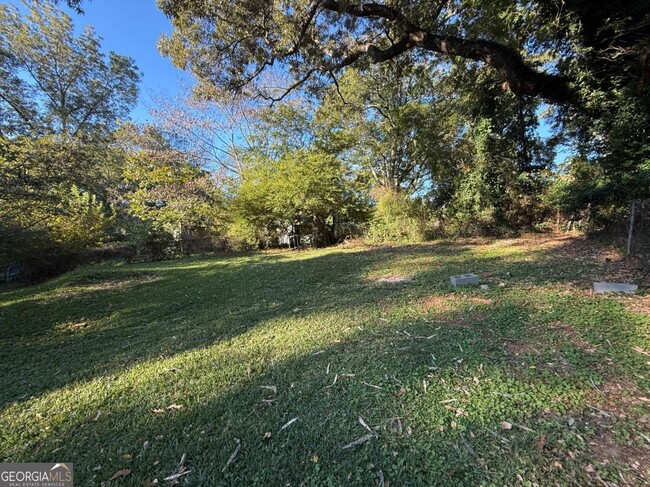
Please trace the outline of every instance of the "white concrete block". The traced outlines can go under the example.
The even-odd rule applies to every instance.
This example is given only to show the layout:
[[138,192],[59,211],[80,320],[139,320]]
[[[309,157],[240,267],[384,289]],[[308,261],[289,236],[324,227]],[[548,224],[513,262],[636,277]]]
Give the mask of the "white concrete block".
[[462,275],[451,276],[450,280],[453,287],[461,285],[479,284],[479,276],[475,274],[464,274]]
[[634,293],[638,288],[638,286],[633,284],[623,283],[596,282],[595,282],[593,284],[594,289],[594,293]]

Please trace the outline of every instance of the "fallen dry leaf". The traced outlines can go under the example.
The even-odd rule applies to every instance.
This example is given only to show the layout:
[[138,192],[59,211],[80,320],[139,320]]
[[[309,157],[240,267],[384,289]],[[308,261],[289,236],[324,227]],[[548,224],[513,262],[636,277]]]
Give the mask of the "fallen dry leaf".
[[296,417],[290,420],[281,427],[281,430],[283,430],[289,427],[290,426],[300,418],[298,417]]
[[121,469],[114,473],[112,477],[109,480],[111,481],[119,478],[123,478],[128,476],[131,472],[130,469]]
[[171,475],[163,479],[166,481],[171,481],[177,479],[182,476],[186,475],[190,473],[190,469],[185,471],[174,474]]
[[183,406],[178,404],[172,404],[167,407],[168,410],[177,410],[182,409]]
[[506,421],[503,421],[501,424],[501,428],[504,429],[508,430],[512,429],[512,424]]
[[536,443],[537,449],[537,450],[541,452],[543,449],[545,445],[546,441],[546,435],[542,433]]
[[370,432],[372,433],[372,431],[371,429],[366,423],[361,416],[360,418],[359,416],[358,420],[361,425],[362,426]]
[[401,420],[399,417],[395,417],[397,418],[394,418],[394,422],[395,428],[398,434],[401,435],[403,431]]

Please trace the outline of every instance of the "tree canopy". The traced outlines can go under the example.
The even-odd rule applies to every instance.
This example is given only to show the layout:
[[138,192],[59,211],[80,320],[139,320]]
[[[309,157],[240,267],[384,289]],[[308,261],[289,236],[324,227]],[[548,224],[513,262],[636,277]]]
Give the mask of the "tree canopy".
[[[278,68],[288,70],[294,81],[282,92],[256,89],[256,94],[275,99],[304,84],[331,83],[346,66],[385,62],[412,53],[423,60],[432,57],[447,63],[462,59],[484,63],[495,70],[504,86],[515,93],[539,96],[556,103],[576,102],[577,75],[564,67],[571,60],[584,57],[582,52],[589,51],[594,65],[601,56],[607,56],[614,65],[628,67],[624,75],[642,84],[648,80],[647,45],[650,36],[647,1],[588,2],[583,0],[485,1],[462,1],[458,0],[373,2],[337,0],[252,0],[229,2],[194,0],[159,0],[159,6],[172,20],[174,27],[172,35],[161,40],[160,47],[177,65],[191,70],[201,80],[237,90],[257,84],[264,72]],[[607,77],[594,69],[594,74],[603,80]]]
[[140,74],[131,58],[112,52],[105,54],[101,51],[100,40],[91,27],[87,27],[81,35],[75,36],[71,18],[47,3],[33,5],[24,17],[15,6],[0,5],[0,132],[5,135],[12,135],[32,133],[37,135],[62,134],[71,136],[104,135],[115,129],[119,120],[127,118],[132,107],[137,99]]

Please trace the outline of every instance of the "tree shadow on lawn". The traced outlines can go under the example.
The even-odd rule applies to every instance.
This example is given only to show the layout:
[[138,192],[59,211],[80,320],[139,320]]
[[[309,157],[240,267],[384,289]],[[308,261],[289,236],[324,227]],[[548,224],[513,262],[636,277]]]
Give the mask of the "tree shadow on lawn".
[[[0,365],[4,385],[0,397],[3,405],[73,383],[108,374],[114,374],[136,363],[218,343],[268,321],[304,317],[327,311],[355,313],[380,319],[385,309],[433,296],[447,296],[450,292],[463,297],[482,295],[478,290],[452,291],[448,283],[449,274],[493,269],[498,274],[488,279],[507,277],[510,283],[516,283],[532,275],[537,275],[536,284],[556,283],[572,277],[565,263],[559,262],[542,274],[535,260],[505,259],[496,255],[480,255],[464,244],[444,243],[440,244],[357,251],[332,251],[323,255],[313,253],[297,254],[271,254],[229,258],[225,257],[137,265],[107,270],[91,268],[49,284],[45,296],[23,299],[0,307],[0,322],[7,324],[0,329],[4,336],[0,351],[4,357]],[[414,281],[401,285],[383,285],[371,279],[375,272],[408,273]],[[126,286],[92,288],[93,284],[120,279],[126,277]],[[515,308],[506,313],[507,318],[520,322]],[[73,285],[73,296],[65,293]],[[56,295],[62,284],[64,292]],[[497,291],[497,297],[508,291]]]
[[[362,307],[396,290],[376,288],[365,294],[367,282],[355,283],[366,270],[391,258],[390,254],[374,251],[366,252],[340,252],[314,257],[309,254],[289,254],[264,254],[156,263],[109,268],[93,267],[63,277],[39,287],[15,291],[1,296],[8,302],[0,307],[0,354],[5,357],[0,364],[0,369],[5,385],[0,393],[3,404],[101,374],[115,372],[136,362],[210,344],[240,333],[265,320],[308,314],[315,309],[340,309],[347,306]],[[444,247],[438,253],[458,258],[463,249]],[[350,286],[357,288],[351,295]]]
[[[286,352],[285,325],[277,324],[250,330],[207,348],[182,351],[173,357],[140,363],[109,384],[97,379],[32,400],[25,411],[17,404],[4,413],[18,422],[4,432],[22,440],[1,456],[12,460],[55,461],[63,457],[75,463],[75,474],[79,485],[99,484],[126,467],[132,472],[120,484],[141,486],[174,473],[182,455],[190,472],[184,479],[184,485],[275,485],[298,484],[369,485],[382,478],[394,485],[477,485],[482,482],[513,486],[519,476],[538,483],[569,482],[584,486],[595,479],[583,466],[593,462],[586,439],[595,431],[590,417],[579,415],[591,385],[584,375],[591,354],[583,350],[576,351],[583,361],[577,370],[561,372],[531,368],[519,358],[515,361],[502,342],[502,336],[526,340],[526,329],[506,316],[535,314],[535,310],[506,299],[498,305],[487,327],[483,313],[488,308],[477,307],[468,319],[468,328],[431,322],[428,318],[379,321],[370,316],[342,340],[324,330],[300,330],[315,339],[296,354]],[[364,445],[345,450],[341,447],[369,433],[359,421],[360,416],[376,437]],[[234,463],[224,468],[238,438],[242,450]],[[241,346],[262,347],[257,357],[242,356]],[[503,420],[515,426],[504,430]],[[161,373],[166,367],[180,369]],[[282,429],[294,417],[296,422]]]

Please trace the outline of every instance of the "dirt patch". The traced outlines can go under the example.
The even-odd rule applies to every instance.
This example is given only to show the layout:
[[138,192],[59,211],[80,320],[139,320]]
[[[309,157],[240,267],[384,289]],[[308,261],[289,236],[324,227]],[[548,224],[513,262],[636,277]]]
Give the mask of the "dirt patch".
[[517,357],[524,355],[540,355],[541,353],[539,344],[535,344],[535,345],[512,339],[505,340],[505,347],[509,353]]
[[77,332],[82,331],[90,327],[90,323],[86,321],[82,321],[80,322],[68,322],[60,326],[59,328],[63,330],[73,332]]
[[645,408],[650,407],[650,399],[644,397],[641,391],[635,383],[628,379],[620,377],[614,379],[610,379],[595,387],[594,392],[590,394],[589,401],[599,409],[606,413],[600,415],[606,418],[608,413],[611,417],[626,418],[630,418],[636,415],[635,411],[640,405]]
[[471,323],[467,320],[461,317],[458,317],[447,321],[445,321],[445,324],[448,324],[454,327],[465,329],[469,329],[471,325]]
[[406,283],[413,282],[413,279],[407,276],[401,276],[397,275],[399,276],[395,276],[383,277],[374,279],[374,282],[382,284],[401,284]]
[[494,303],[494,300],[490,299],[491,298],[475,297],[469,297],[462,299],[465,301],[471,303],[475,305],[489,305]]
[[427,311],[432,310],[438,312],[446,312],[452,309],[454,300],[453,296],[449,295],[433,295],[424,299],[421,304],[423,308]]
[[624,304],[626,308],[630,311],[637,312],[645,314],[650,315],[650,294],[643,296],[620,297],[620,299]]
[[618,282],[637,282],[641,284],[650,285],[650,268],[647,263],[626,255],[620,241],[605,237],[586,237],[582,235],[561,233],[555,233],[542,236],[525,236],[521,238],[500,240],[490,245],[496,248],[508,247],[522,250],[528,253],[538,253],[550,259],[561,257],[591,264],[597,264],[595,268],[581,276],[586,279],[599,281]]
[[573,373],[575,369],[566,359],[566,358],[561,352],[557,350],[558,347],[546,341],[542,338],[533,338],[535,339],[525,341],[513,339],[508,339],[504,341],[504,347],[512,357],[514,359],[526,357],[535,357],[534,362],[535,366],[539,369],[552,371],[556,373],[567,374]]
[[429,311],[446,312],[459,307],[464,303],[468,303],[474,306],[489,305],[494,304],[494,300],[488,298],[478,297],[468,297],[451,294],[444,295],[433,295],[423,299],[421,305],[425,310]]
[[[637,481],[644,482],[650,481],[650,449],[633,445],[623,445],[615,441],[610,432],[606,432],[591,440],[589,444],[596,460],[601,464],[606,465],[617,464],[622,467],[626,472],[627,482],[633,481],[632,484],[627,483],[627,485],[642,485],[641,483],[637,484]],[[629,478],[631,476],[637,477],[635,479]]]
[[566,337],[568,342],[574,347],[586,352],[591,353],[596,352],[596,347],[582,338],[572,326],[561,322],[556,322],[549,326],[547,330],[556,332]]

